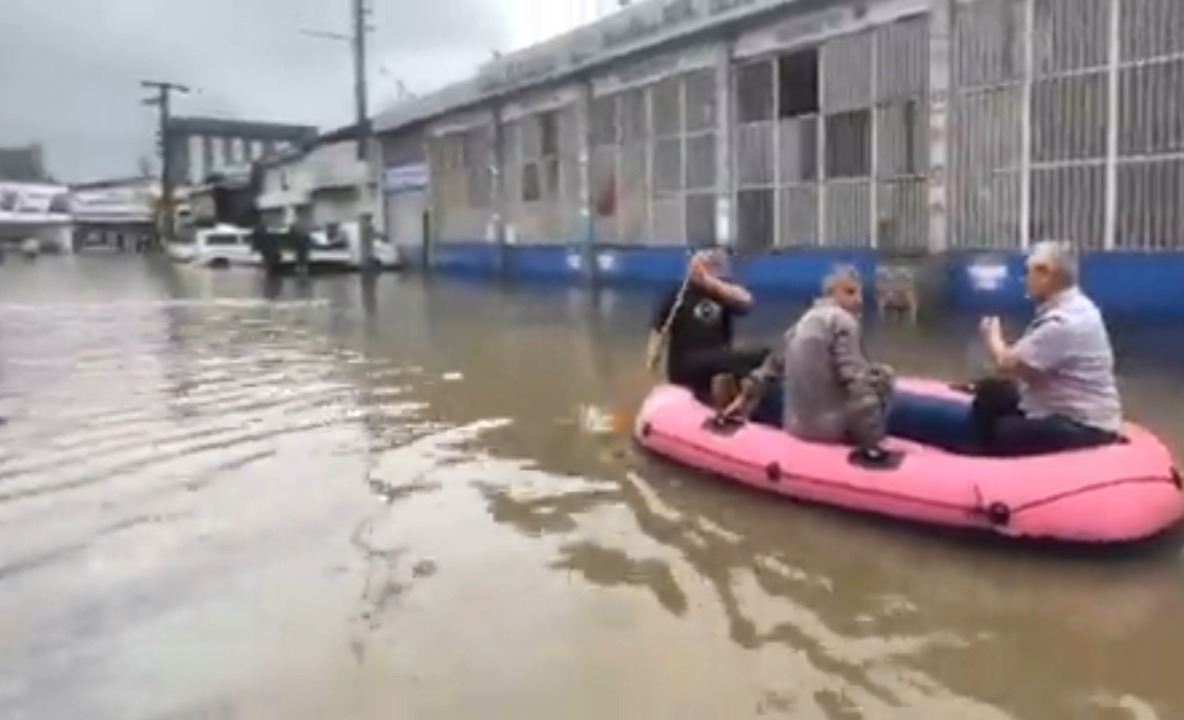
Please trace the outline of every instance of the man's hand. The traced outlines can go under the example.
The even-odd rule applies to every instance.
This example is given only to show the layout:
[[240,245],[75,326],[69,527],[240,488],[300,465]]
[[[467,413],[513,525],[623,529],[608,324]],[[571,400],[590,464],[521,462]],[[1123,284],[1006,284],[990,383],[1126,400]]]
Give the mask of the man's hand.
[[724,417],[742,419],[747,419],[756,408],[758,396],[758,386],[750,379],[745,378],[741,383],[740,391],[729,405],[721,413]]
[[1029,383],[1039,382],[1044,374],[1023,363],[1013,348],[1009,347],[1003,337],[1000,322],[997,317],[992,316],[983,319],[980,324],[980,332],[993,363],[996,372],[1005,376],[1014,377]]
[[1003,344],[1002,330],[999,318],[995,316],[990,316],[982,319],[979,328],[980,334],[987,347],[993,350]]
[[714,261],[711,251],[702,250],[693,254],[689,263],[688,274],[691,281],[700,284],[708,282],[714,275],[713,269]]
[[750,292],[735,282],[727,281],[720,278],[721,251],[714,249],[698,251],[692,256],[688,270],[689,281],[706,290],[736,307],[745,308],[752,306],[753,300]]
[[741,418],[745,416],[744,411],[748,403],[743,393],[740,393],[721,413],[722,417],[727,418]]

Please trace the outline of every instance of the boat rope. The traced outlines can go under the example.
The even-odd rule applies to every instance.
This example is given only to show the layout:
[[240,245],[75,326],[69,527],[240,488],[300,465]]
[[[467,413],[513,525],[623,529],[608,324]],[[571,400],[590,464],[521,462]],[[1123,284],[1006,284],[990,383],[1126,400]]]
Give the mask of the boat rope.
[[1064,491],[1036,499],[1020,505],[1013,509],[1014,514],[1047,505],[1078,495],[1115,486],[1130,484],[1142,484],[1166,482],[1175,484],[1172,478],[1142,476],[1144,477],[1131,477],[1105,481]]
[[977,483],[973,483],[973,489],[975,494],[976,502],[975,510],[985,512],[986,509],[984,497],[981,491],[979,484]]

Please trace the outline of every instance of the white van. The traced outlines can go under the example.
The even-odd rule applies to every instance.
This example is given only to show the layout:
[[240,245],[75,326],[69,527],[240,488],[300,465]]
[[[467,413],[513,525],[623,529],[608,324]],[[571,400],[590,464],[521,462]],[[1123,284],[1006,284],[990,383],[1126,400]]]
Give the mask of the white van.
[[218,224],[211,228],[200,229],[195,232],[189,261],[200,266],[221,269],[233,266],[255,266],[261,263],[260,257],[252,246],[251,238],[252,233],[249,229],[227,224]]

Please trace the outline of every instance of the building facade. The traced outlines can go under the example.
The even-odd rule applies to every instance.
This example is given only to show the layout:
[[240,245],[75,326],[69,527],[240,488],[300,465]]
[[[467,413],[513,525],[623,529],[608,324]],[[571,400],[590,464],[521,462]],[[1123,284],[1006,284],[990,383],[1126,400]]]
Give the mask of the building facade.
[[73,247],[71,239],[71,205],[69,187],[41,182],[0,182],[0,244],[20,243],[32,239],[37,240],[43,249],[64,253],[70,253]]
[[204,184],[210,176],[238,171],[269,155],[284,152],[315,137],[317,133],[316,128],[309,126],[198,117],[172,117],[166,128],[165,151],[170,153],[172,180],[175,185],[195,187]]
[[256,203],[266,225],[276,230],[283,230],[300,223],[307,228],[322,228],[358,221],[360,214],[370,214],[374,229],[382,233],[384,221],[379,190],[380,145],[376,141],[371,143],[368,158],[360,161],[357,154],[356,127],[352,126],[327,133],[261,162],[261,186]]
[[[1174,294],[1184,276],[1184,4],[1176,0],[842,0],[646,0],[592,25],[487,64],[470,80],[397,107],[379,118],[388,169],[407,165],[389,151],[418,137],[426,167],[428,231],[419,256],[440,269],[611,282],[676,280],[688,245],[723,243],[739,250],[746,279],[759,289],[813,292],[821,274],[836,261],[855,262],[871,276],[877,264],[911,258],[933,272],[957,304],[1006,306],[1022,304],[1021,255],[1034,240],[1069,239],[1084,253],[1085,285],[1107,308],[1184,313]],[[415,213],[388,200],[391,216]]]
[[160,194],[159,183],[154,177],[133,177],[106,180],[73,185],[70,189],[75,248],[94,243],[109,244],[122,248],[143,247],[148,244],[153,230],[156,210]]
[[383,220],[387,235],[401,249],[404,259],[409,257],[420,266],[432,266],[431,243],[429,176],[423,132],[414,130],[383,135],[380,139],[378,165],[382,169],[379,186],[383,202]]
[[42,183],[52,181],[45,166],[43,149],[42,145],[35,143],[27,146],[15,147],[0,147],[0,181],[35,183]]

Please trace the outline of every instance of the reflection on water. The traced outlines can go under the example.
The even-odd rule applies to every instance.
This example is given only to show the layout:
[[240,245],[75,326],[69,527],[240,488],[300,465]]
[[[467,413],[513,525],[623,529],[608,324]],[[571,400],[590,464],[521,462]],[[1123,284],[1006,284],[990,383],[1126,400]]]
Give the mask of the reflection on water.
[[[250,273],[177,270],[123,260],[78,258],[5,268],[0,281],[0,475],[0,718],[755,717],[832,718],[1172,718],[1184,716],[1184,696],[1173,675],[1184,653],[1166,638],[1184,618],[1184,592],[1175,551],[1117,563],[1081,562],[960,543],[749,493],[646,459],[603,431],[604,410],[637,391],[644,297],[551,289],[517,290],[387,277],[265,281]],[[1121,339],[1127,405],[1179,448],[1182,424],[1159,398],[1179,389],[1170,352],[1137,334]],[[973,322],[951,320],[936,328],[872,327],[872,350],[904,371],[959,376]],[[755,338],[770,337],[795,309],[767,308],[748,327]]]

